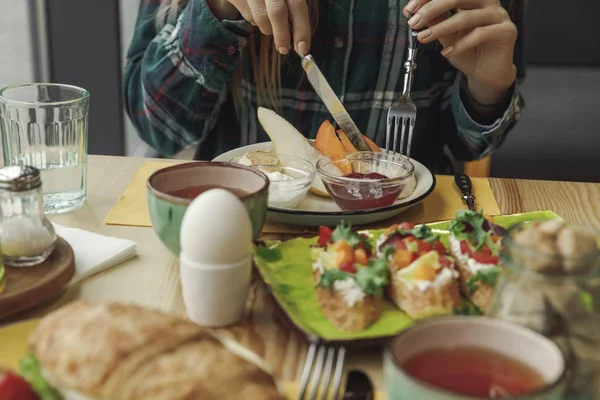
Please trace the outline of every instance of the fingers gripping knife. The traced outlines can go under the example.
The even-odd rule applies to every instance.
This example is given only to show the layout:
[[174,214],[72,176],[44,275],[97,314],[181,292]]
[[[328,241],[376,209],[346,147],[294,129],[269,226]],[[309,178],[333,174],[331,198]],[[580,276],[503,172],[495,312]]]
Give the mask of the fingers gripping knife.
[[417,108],[410,96],[410,92],[413,84],[414,72],[417,66],[415,62],[419,44],[417,37],[419,30],[414,30],[408,26],[408,51],[407,60],[404,65],[405,69],[404,85],[402,96],[390,106],[388,113],[385,148],[389,151],[397,152],[405,155],[410,156],[413,133],[416,120]]

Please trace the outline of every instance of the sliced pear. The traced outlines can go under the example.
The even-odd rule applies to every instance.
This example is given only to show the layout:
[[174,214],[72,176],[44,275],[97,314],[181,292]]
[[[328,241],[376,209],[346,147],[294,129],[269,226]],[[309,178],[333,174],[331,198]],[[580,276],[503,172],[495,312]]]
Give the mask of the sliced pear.
[[[325,156],[315,149],[305,137],[292,125],[286,120],[273,111],[259,106],[257,114],[259,122],[271,140],[273,144],[275,152],[282,154],[294,155],[306,159],[316,166],[317,161]],[[322,181],[317,174],[310,188],[311,193],[324,197],[330,197],[326,190]]]

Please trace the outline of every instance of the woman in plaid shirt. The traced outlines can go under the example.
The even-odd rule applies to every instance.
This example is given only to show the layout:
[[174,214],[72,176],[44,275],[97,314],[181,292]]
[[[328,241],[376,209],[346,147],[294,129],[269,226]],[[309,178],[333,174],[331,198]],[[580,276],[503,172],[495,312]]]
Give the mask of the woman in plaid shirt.
[[[520,21],[520,0],[411,0],[335,0],[141,0],[135,34],[128,52],[128,62],[124,78],[126,108],[142,139],[167,157],[192,144],[198,144],[195,159],[210,159],[227,150],[252,143],[270,140],[257,121],[256,110],[259,105],[274,109],[308,137],[314,138],[321,121],[332,118],[305,77],[297,54],[311,53],[361,131],[382,146],[385,139],[387,109],[402,93],[408,23],[415,29],[429,27],[417,36],[421,42],[412,94],[418,110],[411,155],[438,173],[448,166],[443,149],[448,147],[456,159],[465,161],[484,157],[499,145],[518,118],[523,103],[518,91],[517,76],[524,76],[519,50],[515,52],[517,29],[513,21]],[[415,15],[408,22],[409,12]]]

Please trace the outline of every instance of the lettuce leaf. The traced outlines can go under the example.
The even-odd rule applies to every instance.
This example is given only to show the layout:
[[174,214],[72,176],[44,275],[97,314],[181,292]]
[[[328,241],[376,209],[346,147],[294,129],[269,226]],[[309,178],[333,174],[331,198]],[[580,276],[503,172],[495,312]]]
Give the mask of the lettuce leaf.
[[341,221],[341,222],[332,233],[331,239],[334,243],[339,241],[344,240],[350,244],[354,248],[355,248],[362,243],[362,247],[366,250],[370,250],[372,247],[372,245],[368,238],[360,234],[353,231],[350,223],[346,224],[345,221]]
[[368,295],[379,295],[383,294],[383,288],[388,282],[387,258],[395,251],[394,247],[390,246],[383,250],[382,257],[376,258],[369,260],[369,266],[364,266],[356,265],[357,271],[353,274],[337,269],[328,269],[324,270],[317,285],[327,288],[332,288],[335,282],[339,280],[354,279],[357,285]]
[[38,361],[33,354],[29,354],[20,360],[20,372],[30,384],[41,400],[64,400],[62,396],[48,383],[42,375],[40,366]]
[[467,283],[467,287],[470,295],[477,290],[477,283],[480,282],[488,285],[492,287],[495,287],[497,283],[498,277],[500,273],[500,267],[496,266],[488,269],[484,269],[477,271],[477,273],[472,276]]
[[493,241],[490,235],[496,231],[490,228],[493,224],[483,216],[483,211],[459,210],[456,214],[456,219],[450,224],[449,229],[452,234],[460,241],[465,240],[473,251],[478,251],[487,245],[491,251],[492,255],[498,256],[500,251],[500,244]]

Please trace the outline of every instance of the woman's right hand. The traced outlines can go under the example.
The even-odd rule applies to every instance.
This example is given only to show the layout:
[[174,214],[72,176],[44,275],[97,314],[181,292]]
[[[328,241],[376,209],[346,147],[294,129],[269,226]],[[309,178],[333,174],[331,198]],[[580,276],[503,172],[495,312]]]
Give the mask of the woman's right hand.
[[306,0],[207,0],[212,9],[226,19],[234,8],[251,24],[258,27],[264,35],[273,35],[276,49],[282,54],[288,54],[293,45],[296,52],[302,55],[308,54],[310,46],[311,32],[308,9]]

